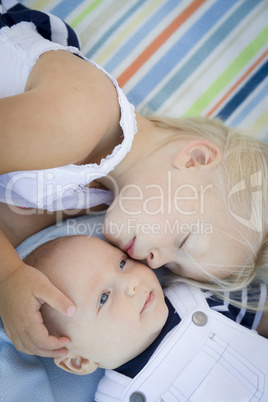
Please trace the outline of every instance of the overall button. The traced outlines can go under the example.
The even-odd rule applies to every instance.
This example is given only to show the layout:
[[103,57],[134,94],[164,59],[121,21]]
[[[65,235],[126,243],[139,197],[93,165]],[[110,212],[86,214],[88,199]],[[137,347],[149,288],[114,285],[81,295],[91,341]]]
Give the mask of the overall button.
[[208,318],[206,314],[200,311],[198,311],[194,313],[192,317],[192,321],[193,321],[195,325],[199,326],[203,326],[207,324]]
[[146,402],[146,398],[144,394],[140,392],[135,392],[131,394],[129,401],[132,402]]

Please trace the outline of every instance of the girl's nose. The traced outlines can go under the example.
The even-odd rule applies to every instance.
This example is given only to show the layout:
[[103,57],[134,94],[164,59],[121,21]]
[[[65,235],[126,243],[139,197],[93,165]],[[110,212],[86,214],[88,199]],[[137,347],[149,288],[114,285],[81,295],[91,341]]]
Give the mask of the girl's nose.
[[163,254],[159,249],[155,248],[154,248],[150,250],[147,259],[146,257],[147,263],[152,269],[156,269],[162,266],[166,263],[168,262],[164,255]]

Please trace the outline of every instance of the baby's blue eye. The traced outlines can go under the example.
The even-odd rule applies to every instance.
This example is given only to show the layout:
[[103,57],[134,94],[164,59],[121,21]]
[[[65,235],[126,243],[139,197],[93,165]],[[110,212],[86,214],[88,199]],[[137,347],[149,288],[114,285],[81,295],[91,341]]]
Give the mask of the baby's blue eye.
[[123,269],[126,263],[126,261],[124,258],[120,263],[120,270],[124,270]]
[[105,304],[109,297],[109,293],[104,293],[101,295],[100,302],[100,307],[101,307]]

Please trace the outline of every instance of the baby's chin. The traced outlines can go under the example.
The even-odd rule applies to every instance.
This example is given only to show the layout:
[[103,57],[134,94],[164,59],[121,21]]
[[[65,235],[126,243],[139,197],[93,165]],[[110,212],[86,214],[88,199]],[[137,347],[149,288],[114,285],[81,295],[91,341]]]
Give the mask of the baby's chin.
[[119,356],[119,353],[122,354],[122,347],[117,354],[117,356],[112,356],[110,355],[108,360],[104,361],[103,362],[100,366],[101,368],[110,369],[116,369],[129,362],[133,359],[140,355],[143,352],[150,346],[153,341],[150,339],[138,347],[134,349],[130,350],[129,346],[125,348],[129,350],[122,356]]

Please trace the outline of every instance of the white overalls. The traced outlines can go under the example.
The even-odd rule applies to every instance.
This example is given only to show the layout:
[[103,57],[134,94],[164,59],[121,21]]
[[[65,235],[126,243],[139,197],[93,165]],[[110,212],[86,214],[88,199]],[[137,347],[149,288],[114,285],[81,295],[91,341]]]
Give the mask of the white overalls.
[[127,377],[112,370],[106,370],[105,375],[100,382],[95,397],[95,402],[110,401],[150,402],[154,401],[177,402],[187,401],[198,402],[217,402],[268,401],[268,340],[258,335],[254,330],[250,330],[240,325],[219,313],[210,309],[201,291],[194,287],[182,283],[165,292],[168,298],[183,321],[170,331],[147,364],[134,379]]

